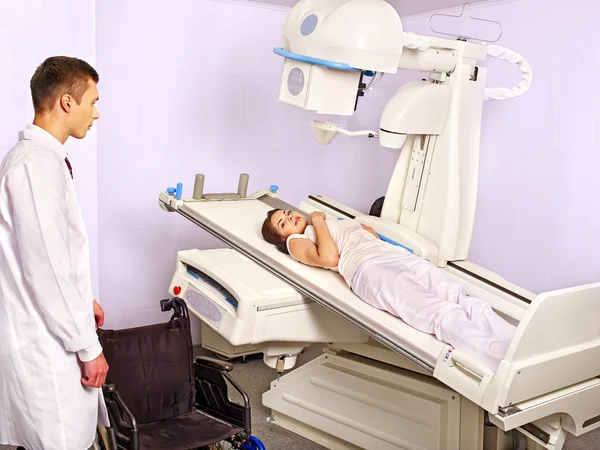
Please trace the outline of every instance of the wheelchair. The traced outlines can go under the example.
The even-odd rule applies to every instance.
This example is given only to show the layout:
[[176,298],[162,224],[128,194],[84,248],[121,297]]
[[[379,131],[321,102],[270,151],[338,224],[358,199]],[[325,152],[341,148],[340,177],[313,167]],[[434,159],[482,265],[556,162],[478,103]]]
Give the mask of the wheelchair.
[[[109,367],[107,381],[102,388],[111,426],[107,428],[99,427],[96,447],[105,450],[181,450],[222,448],[219,443],[228,442],[233,449],[254,450],[265,450],[264,446],[259,439],[251,435],[251,414],[249,398],[240,386],[231,378],[232,364],[207,357],[199,357],[194,360],[189,315],[185,301],[177,297],[160,302],[162,312],[174,311],[167,323],[120,330],[99,329],[98,333]],[[236,390],[243,400],[243,405],[232,402],[229,398],[228,384]]]

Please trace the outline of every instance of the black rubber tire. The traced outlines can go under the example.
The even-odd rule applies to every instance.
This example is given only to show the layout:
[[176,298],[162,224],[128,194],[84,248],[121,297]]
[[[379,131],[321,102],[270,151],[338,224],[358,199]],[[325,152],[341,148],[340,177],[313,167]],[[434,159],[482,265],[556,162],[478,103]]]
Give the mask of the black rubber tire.
[[112,446],[110,440],[108,432],[104,426],[98,425],[97,429],[96,442],[97,445],[100,450],[119,450]]

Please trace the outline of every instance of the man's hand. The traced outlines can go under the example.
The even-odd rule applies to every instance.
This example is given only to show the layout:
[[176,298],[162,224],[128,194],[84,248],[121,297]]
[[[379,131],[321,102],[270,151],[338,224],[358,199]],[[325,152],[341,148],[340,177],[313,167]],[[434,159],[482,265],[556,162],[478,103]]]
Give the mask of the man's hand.
[[315,219],[321,219],[325,220],[326,218],[326,217],[325,213],[317,211],[315,211],[310,213],[310,217],[311,223],[315,221]]
[[96,324],[96,328],[97,328],[103,325],[104,321],[104,312],[103,310],[96,300],[94,299],[93,303],[93,307]]
[[101,388],[105,381],[109,367],[103,353],[102,353],[95,359],[84,363],[83,373],[81,379],[82,385]]

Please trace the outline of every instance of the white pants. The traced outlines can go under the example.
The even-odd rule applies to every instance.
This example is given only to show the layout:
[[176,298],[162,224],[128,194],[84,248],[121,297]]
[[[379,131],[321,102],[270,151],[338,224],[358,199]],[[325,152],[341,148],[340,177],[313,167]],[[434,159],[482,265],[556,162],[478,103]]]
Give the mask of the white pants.
[[373,259],[362,265],[352,280],[352,290],[363,300],[375,308],[387,311],[403,320],[409,325],[425,333],[433,334],[440,340],[482,361],[494,371],[504,357],[516,328],[497,315],[485,301],[467,295],[465,289],[448,275],[433,265],[417,257],[403,258],[393,256]]

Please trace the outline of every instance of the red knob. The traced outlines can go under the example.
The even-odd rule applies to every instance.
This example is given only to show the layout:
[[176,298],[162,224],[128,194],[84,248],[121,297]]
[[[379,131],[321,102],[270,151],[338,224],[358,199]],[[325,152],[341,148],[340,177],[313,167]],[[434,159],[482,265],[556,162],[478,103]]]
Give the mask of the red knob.
[[181,287],[177,286],[175,286],[173,290],[175,295],[179,295],[181,291]]

